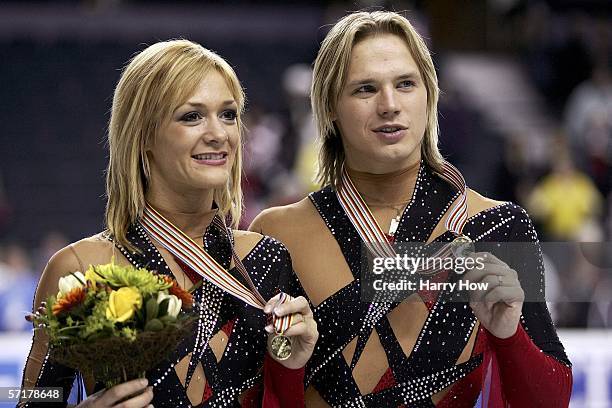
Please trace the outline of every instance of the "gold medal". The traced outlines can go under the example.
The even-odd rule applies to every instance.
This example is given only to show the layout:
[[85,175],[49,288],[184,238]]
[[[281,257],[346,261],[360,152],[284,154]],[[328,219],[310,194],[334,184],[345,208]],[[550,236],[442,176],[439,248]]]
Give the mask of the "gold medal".
[[292,346],[290,338],[282,334],[277,334],[272,338],[271,345],[271,349],[272,353],[276,359],[281,360],[285,360],[289,358],[292,350]]
[[464,258],[469,256],[475,252],[475,248],[474,243],[468,236],[462,234],[457,236],[451,243],[451,248],[453,255],[457,258]]

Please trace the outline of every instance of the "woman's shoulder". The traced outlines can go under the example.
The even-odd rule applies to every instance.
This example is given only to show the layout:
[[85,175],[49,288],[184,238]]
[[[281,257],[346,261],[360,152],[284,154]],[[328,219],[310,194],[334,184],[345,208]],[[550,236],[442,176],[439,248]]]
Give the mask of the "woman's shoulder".
[[288,253],[287,250],[283,244],[275,238],[252,231],[236,230],[233,231],[235,242],[235,250],[238,257],[242,259],[252,254],[262,251],[269,253],[283,254]]
[[47,265],[47,269],[54,271],[65,271],[65,274],[85,269],[91,264],[97,264],[109,262],[113,254],[114,243],[107,239],[104,233],[100,233],[72,243],[61,249],[52,256]]
[[73,272],[79,271],[84,272],[89,265],[106,263],[110,262],[113,252],[113,243],[104,237],[103,232],[72,243],[56,252],[49,260],[41,275],[40,281],[38,287],[39,296],[44,296],[57,290],[57,283],[61,277],[65,276]]

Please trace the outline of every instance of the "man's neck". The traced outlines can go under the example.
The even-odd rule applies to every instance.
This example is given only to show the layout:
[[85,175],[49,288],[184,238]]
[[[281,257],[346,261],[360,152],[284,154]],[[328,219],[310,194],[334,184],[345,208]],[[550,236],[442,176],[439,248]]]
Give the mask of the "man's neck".
[[414,189],[420,166],[420,161],[408,167],[394,171],[389,173],[377,174],[355,170],[347,167],[348,174],[358,190],[368,205],[390,205],[388,206],[405,204],[411,199]]

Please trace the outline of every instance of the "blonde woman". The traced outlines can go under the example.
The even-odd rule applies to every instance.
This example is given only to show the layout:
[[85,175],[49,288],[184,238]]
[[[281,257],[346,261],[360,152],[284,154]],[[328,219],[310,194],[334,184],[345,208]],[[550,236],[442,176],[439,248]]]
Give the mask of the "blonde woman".
[[[321,144],[318,176],[323,188],[297,203],[264,211],[253,223],[250,229],[276,237],[286,245],[292,256],[294,268],[312,305],[322,336],[307,369],[307,406],[386,407],[473,407],[480,394],[487,407],[562,407],[568,404],[571,387],[571,366],[559,341],[543,300],[526,302],[519,275],[543,273],[535,231],[525,211],[515,204],[490,200],[467,188],[459,172],[443,159],[438,149],[438,86],[435,68],[425,43],[406,18],[393,12],[357,12],[339,19],[324,39],[314,64],[311,100]],[[490,254],[481,254],[483,269],[473,268],[464,279],[486,284],[487,291],[469,293],[470,302],[455,303],[453,289],[421,289],[400,303],[363,301],[362,249],[376,256],[393,253],[393,242],[467,242],[471,241],[523,242],[533,250],[518,264],[510,266]],[[459,275],[440,270],[436,276],[444,283],[458,283]]]
[[[194,294],[195,300],[206,305],[199,318],[197,330],[175,350],[167,361],[149,372],[146,380],[135,380],[101,391],[93,378],[84,378],[89,396],[79,407],[120,407],[235,406],[303,406],[303,368],[313,350],[318,334],[308,303],[302,296],[275,308],[277,291],[294,292],[299,288],[287,250],[274,239],[253,233],[222,228],[214,220],[230,218],[232,227],[238,225],[242,208],[241,177],[241,116],[244,106],[244,94],[236,75],[228,63],[216,54],[191,41],[175,40],[154,44],[135,56],[124,70],[115,91],[108,134],[110,151],[107,179],[106,231],[67,246],[51,258],[41,277],[34,301],[36,306],[51,293],[56,293],[58,279],[74,271],[83,271],[90,265],[109,263],[113,256],[118,263],[152,268],[175,277],[181,286],[189,288],[202,278],[143,228],[142,219],[146,206],[150,206],[193,240],[234,276],[232,252],[236,253],[262,296],[270,300],[263,311],[281,316],[294,313],[293,325],[284,334],[293,337],[293,349],[289,359],[279,362],[266,352],[269,326],[264,312],[246,304],[206,281]],[[62,386],[67,399],[76,373],[47,359],[48,345],[44,335],[36,331],[24,373],[23,386]],[[195,334],[210,332],[210,337],[203,341]],[[119,403],[123,398],[143,390],[141,394]]]

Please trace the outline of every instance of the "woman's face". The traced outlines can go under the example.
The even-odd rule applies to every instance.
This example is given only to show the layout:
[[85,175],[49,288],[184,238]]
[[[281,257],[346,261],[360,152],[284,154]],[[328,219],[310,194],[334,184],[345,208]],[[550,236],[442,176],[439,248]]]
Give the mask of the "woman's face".
[[375,173],[385,173],[408,167],[420,160],[420,148],[427,122],[427,92],[419,70],[405,42],[400,37],[390,34],[371,36],[353,46],[346,83],[338,100],[334,117],[339,128],[343,142],[348,166],[357,170]]
[[229,179],[236,154],[240,144],[237,120],[237,104],[223,76],[215,70],[211,70],[183,105],[179,106],[173,113],[169,121],[160,129],[159,133],[147,151],[151,176],[149,188],[176,193],[185,193],[224,187]]

